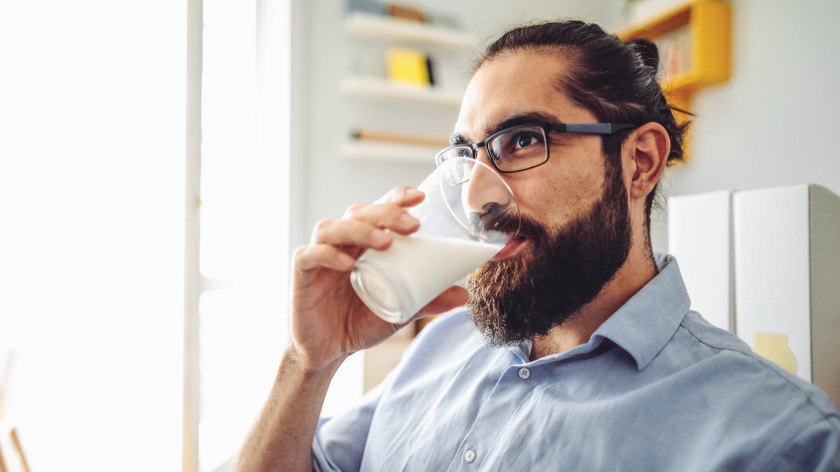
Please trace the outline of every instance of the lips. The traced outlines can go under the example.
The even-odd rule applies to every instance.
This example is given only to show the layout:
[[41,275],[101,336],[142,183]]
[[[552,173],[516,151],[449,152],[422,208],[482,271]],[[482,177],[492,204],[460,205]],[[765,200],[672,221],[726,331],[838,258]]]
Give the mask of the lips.
[[514,254],[525,241],[525,238],[519,236],[511,238],[502,250],[493,257],[490,261],[498,261],[506,259]]

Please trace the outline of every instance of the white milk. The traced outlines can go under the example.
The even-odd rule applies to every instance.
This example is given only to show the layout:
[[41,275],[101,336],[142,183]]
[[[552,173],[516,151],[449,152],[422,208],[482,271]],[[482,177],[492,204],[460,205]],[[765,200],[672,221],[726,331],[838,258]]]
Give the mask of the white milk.
[[[484,243],[448,238],[435,238],[415,236],[404,236],[392,233],[394,241],[391,247],[385,251],[368,250],[359,260],[360,281],[369,297],[375,300],[382,308],[373,307],[365,295],[359,294],[363,301],[376,313],[389,321],[396,323],[404,322],[437,296],[496,255],[504,247]],[[381,308],[391,313],[383,315]],[[400,294],[393,294],[394,289]]]

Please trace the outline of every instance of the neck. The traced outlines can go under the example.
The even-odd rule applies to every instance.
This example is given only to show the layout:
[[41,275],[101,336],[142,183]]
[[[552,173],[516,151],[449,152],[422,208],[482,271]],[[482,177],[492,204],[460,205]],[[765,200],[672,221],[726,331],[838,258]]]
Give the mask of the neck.
[[651,257],[647,244],[633,244],[627,259],[615,275],[602,289],[594,300],[580,309],[575,315],[568,319],[561,325],[552,329],[546,336],[534,338],[530,356],[531,361],[553,354],[565,352],[577,346],[588,342],[594,332],[635,294],[657,275],[657,269]]

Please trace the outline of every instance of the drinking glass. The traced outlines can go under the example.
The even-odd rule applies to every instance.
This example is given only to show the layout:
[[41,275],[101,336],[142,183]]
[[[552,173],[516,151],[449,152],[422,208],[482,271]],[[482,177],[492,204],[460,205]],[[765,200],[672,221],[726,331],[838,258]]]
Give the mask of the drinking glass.
[[494,257],[519,232],[520,218],[518,205],[510,188],[494,169],[467,156],[446,160],[417,188],[426,194],[423,202],[407,211],[421,221],[418,231],[408,236],[391,233],[394,243],[385,251],[367,250],[357,261],[350,277],[352,285],[363,302],[376,314],[386,321],[397,324],[405,323],[423,307],[447,289]]

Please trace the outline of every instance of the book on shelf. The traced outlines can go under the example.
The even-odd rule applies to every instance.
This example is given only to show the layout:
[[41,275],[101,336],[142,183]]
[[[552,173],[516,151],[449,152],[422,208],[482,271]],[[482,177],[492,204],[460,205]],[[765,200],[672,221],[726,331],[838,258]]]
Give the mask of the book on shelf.
[[374,0],[345,0],[345,10],[347,14],[358,13],[377,15],[384,15],[385,12],[383,4]]
[[427,146],[434,146],[443,149],[449,146],[449,141],[445,138],[428,135],[370,128],[356,128],[351,131],[351,138],[355,141],[392,143]]
[[455,30],[459,29],[459,22],[456,16],[448,13],[435,10],[421,9],[408,5],[397,3],[390,3],[373,0],[345,0],[345,10],[346,14],[362,14],[378,16],[433,25],[443,28]]
[[726,190],[700,194],[671,197],[668,202],[668,251],[676,258],[691,301],[691,309],[697,311],[710,323],[720,328],[732,331],[734,304],[733,282],[731,210],[732,191]]
[[391,47],[386,52],[386,61],[388,77],[392,81],[401,83],[425,86],[429,86],[433,85],[433,75],[431,71],[431,60],[423,51],[407,48]]
[[735,278],[736,333],[758,353],[788,371],[814,384],[826,392],[836,405],[840,405],[840,284],[840,197],[822,186],[811,184],[740,192],[733,195],[733,223]]
[[423,13],[419,9],[399,4],[387,4],[386,9],[387,15],[396,18],[423,23],[425,20]]
[[664,78],[673,78],[679,75],[690,72],[692,65],[692,36],[691,29],[687,25],[674,30],[652,40],[658,47],[660,58],[660,68],[658,76],[660,80]]

